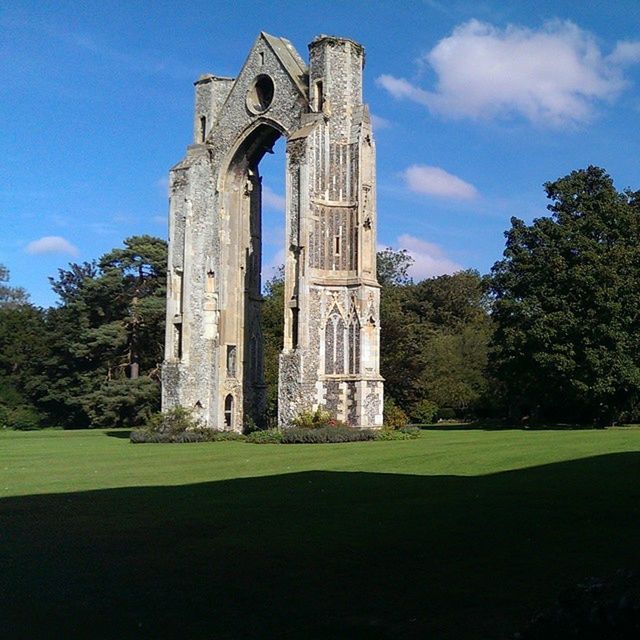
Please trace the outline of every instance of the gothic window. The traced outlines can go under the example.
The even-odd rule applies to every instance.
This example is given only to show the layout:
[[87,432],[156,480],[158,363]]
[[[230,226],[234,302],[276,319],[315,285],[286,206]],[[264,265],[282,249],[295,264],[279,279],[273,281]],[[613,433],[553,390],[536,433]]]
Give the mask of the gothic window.
[[324,100],[323,91],[323,84],[322,80],[318,80],[315,84],[315,109],[318,113],[323,110],[323,104]]
[[335,320],[337,320],[337,315],[333,314],[328,317],[325,327],[325,374],[334,374],[335,344]]
[[204,144],[206,137],[206,117],[201,115],[200,120],[200,142]]
[[231,428],[233,425],[233,420],[234,400],[233,395],[230,394],[225,397],[224,414],[224,418],[225,426]]
[[335,336],[336,334],[335,343],[334,368],[334,373],[343,375],[345,367],[344,354],[345,348],[345,324],[342,316],[338,316],[337,321],[335,324]]
[[353,305],[350,315],[348,329],[348,358],[349,374],[358,374],[360,371],[360,322],[354,306]]
[[345,322],[335,304],[325,324],[325,374],[340,374],[344,373],[345,367]]
[[291,309],[292,319],[292,348],[296,349],[298,345],[299,335],[299,308],[295,307]]

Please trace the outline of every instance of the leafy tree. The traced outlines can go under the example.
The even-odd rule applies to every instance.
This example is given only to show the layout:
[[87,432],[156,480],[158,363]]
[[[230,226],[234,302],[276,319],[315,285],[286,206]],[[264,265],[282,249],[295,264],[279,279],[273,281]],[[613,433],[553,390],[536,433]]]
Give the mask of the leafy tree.
[[28,295],[25,290],[19,287],[14,287],[9,285],[9,270],[2,264],[0,264],[0,308],[17,306],[29,303],[28,302]]
[[45,315],[43,311],[29,304],[0,306],[0,423],[0,427],[31,428],[39,426],[47,416],[37,402],[40,386],[40,370],[42,363],[50,356],[50,346],[48,342],[46,332]]
[[392,285],[397,286],[412,284],[412,279],[407,272],[415,261],[406,249],[395,250],[391,247],[387,247],[377,253],[377,278],[380,285],[384,287]]
[[492,269],[491,289],[494,296],[496,329],[491,359],[493,372],[501,384],[512,414],[528,414],[541,419],[596,422],[602,424],[639,417],[640,383],[640,211],[639,192],[617,192],[609,175],[601,168],[591,166],[545,184],[551,216],[538,218],[530,225],[512,217],[503,258]]
[[381,372],[385,380],[385,394],[391,397],[417,421],[421,421],[423,402],[428,401],[440,407],[449,407],[462,416],[475,413],[488,391],[486,371],[488,342],[492,331],[486,283],[477,272],[471,270],[427,279],[415,284],[405,276],[408,254],[387,249],[383,258],[387,265],[399,265],[400,271],[388,269],[381,295]]
[[96,262],[70,265],[69,270],[60,270],[57,279],[51,279],[53,289],[61,298],[62,305],[47,314],[47,326],[54,353],[46,364],[47,388],[42,400],[57,421],[69,426],[133,426],[144,421],[159,406],[159,367],[163,355],[166,283],[166,241],[148,236],[137,236],[125,239],[123,248],[113,249]]
[[279,355],[282,350],[284,342],[284,268],[280,267],[276,274],[265,284],[262,309],[262,330],[264,342],[264,375],[267,388],[267,422],[269,426],[275,426],[277,419],[278,380],[279,362]]

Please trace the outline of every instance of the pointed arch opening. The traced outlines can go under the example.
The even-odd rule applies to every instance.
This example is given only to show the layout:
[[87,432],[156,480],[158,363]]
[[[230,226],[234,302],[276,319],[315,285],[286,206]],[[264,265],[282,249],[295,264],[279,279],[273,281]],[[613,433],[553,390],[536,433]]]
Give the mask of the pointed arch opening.
[[[263,427],[272,413],[274,422],[277,416],[276,394],[268,394],[272,399],[269,405],[265,377],[265,346],[262,328],[263,320],[263,242],[269,243],[268,252],[272,257],[272,246],[275,242],[282,248],[284,232],[281,221],[277,228],[273,228],[273,204],[281,203],[281,210],[277,214],[284,219],[284,197],[264,186],[260,163],[266,155],[271,160],[276,143],[286,134],[279,127],[265,120],[245,132],[234,152],[222,179],[221,191],[224,195],[223,205],[229,226],[228,243],[222,246],[222,257],[227,273],[223,304],[226,309],[233,309],[236,313],[230,326],[224,326],[222,340],[226,342],[237,341],[236,379],[243,382],[237,395],[247,422]],[[274,370],[273,355],[270,351],[267,372],[269,384],[277,388],[278,374],[276,353]],[[276,166],[284,177],[284,160],[282,156],[278,162],[267,162],[268,174],[275,174]],[[263,228],[265,218],[263,209],[268,209],[269,226]],[[281,307],[279,311],[281,321],[285,310]],[[272,274],[266,273],[268,279]]]

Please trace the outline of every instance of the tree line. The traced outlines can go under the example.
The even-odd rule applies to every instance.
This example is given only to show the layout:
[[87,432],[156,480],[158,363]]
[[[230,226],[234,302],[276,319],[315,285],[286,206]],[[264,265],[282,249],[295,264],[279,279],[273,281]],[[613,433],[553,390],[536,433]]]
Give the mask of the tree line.
[[[550,213],[528,224],[512,217],[504,254],[487,276],[468,270],[415,282],[408,276],[413,258],[405,251],[388,248],[378,253],[378,279],[381,285],[381,373],[385,379],[386,411],[403,411],[413,422],[424,423],[439,418],[504,418],[510,425],[522,420],[600,424],[640,420],[640,192],[618,191],[604,169],[589,167],[545,184]],[[0,426],[27,428],[54,425],[66,428],[136,426],[159,408],[160,367],[163,353],[167,245],[162,239],[136,235],[94,262],[73,263],[49,280],[60,304],[45,310],[30,304],[26,292],[10,285],[8,271],[0,265]],[[265,284],[263,315],[268,412],[272,423],[277,413],[277,366],[283,339],[283,280],[281,272]]]

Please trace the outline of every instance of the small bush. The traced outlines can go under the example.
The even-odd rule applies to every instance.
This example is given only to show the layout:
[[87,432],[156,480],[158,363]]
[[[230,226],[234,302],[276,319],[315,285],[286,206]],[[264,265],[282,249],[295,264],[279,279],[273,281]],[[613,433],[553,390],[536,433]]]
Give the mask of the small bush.
[[314,444],[351,442],[373,440],[375,439],[375,432],[367,429],[356,429],[348,427],[328,427],[308,428],[292,427],[282,431],[282,438],[281,442],[284,444]]
[[411,417],[414,422],[418,424],[430,424],[434,422],[438,413],[438,407],[434,402],[425,399],[418,402],[411,411]]
[[383,416],[384,427],[388,429],[400,429],[408,425],[408,417],[402,409],[396,405],[392,397],[386,397],[384,403],[384,418]]
[[198,420],[193,417],[190,411],[182,407],[175,407],[165,412],[154,414],[143,428],[133,430],[130,435],[130,442],[135,443],[184,443],[245,440],[245,436],[239,433],[231,431],[221,431],[204,427]]
[[400,429],[392,429],[384,428],[376,432],[375,433],[375,439],[379,441],[408,440],[411,439],[417,439],[420,435],[420,429],[416,427],[404,427]]
[[158,412],[152,415],[142,429],[155,433],[171,435],[176,435],[191,430],[196,430],[203,427],[200,421],[194,418],[190,410],[183,407],[175,407],[164,412]]
[[247,442],[255,444],[278,444],[282,443],[282,431],[278,429],[270,429],[266,430],[261,430],[250,433],[246,438]]
[[332,417],[329,411],[319,407],[315,412],[309,411],[304,411],[295,418],[293,419],[291,423],[293,427],[304,428],[310,429],[308,428],[339,427],[346,427],[347,425],[343,422]]
[[19,406],[14,408],[10,408],[0,407],[0,427],[23,431],[36,430],[42,428],[41,417],[35,409],[27,406]]

